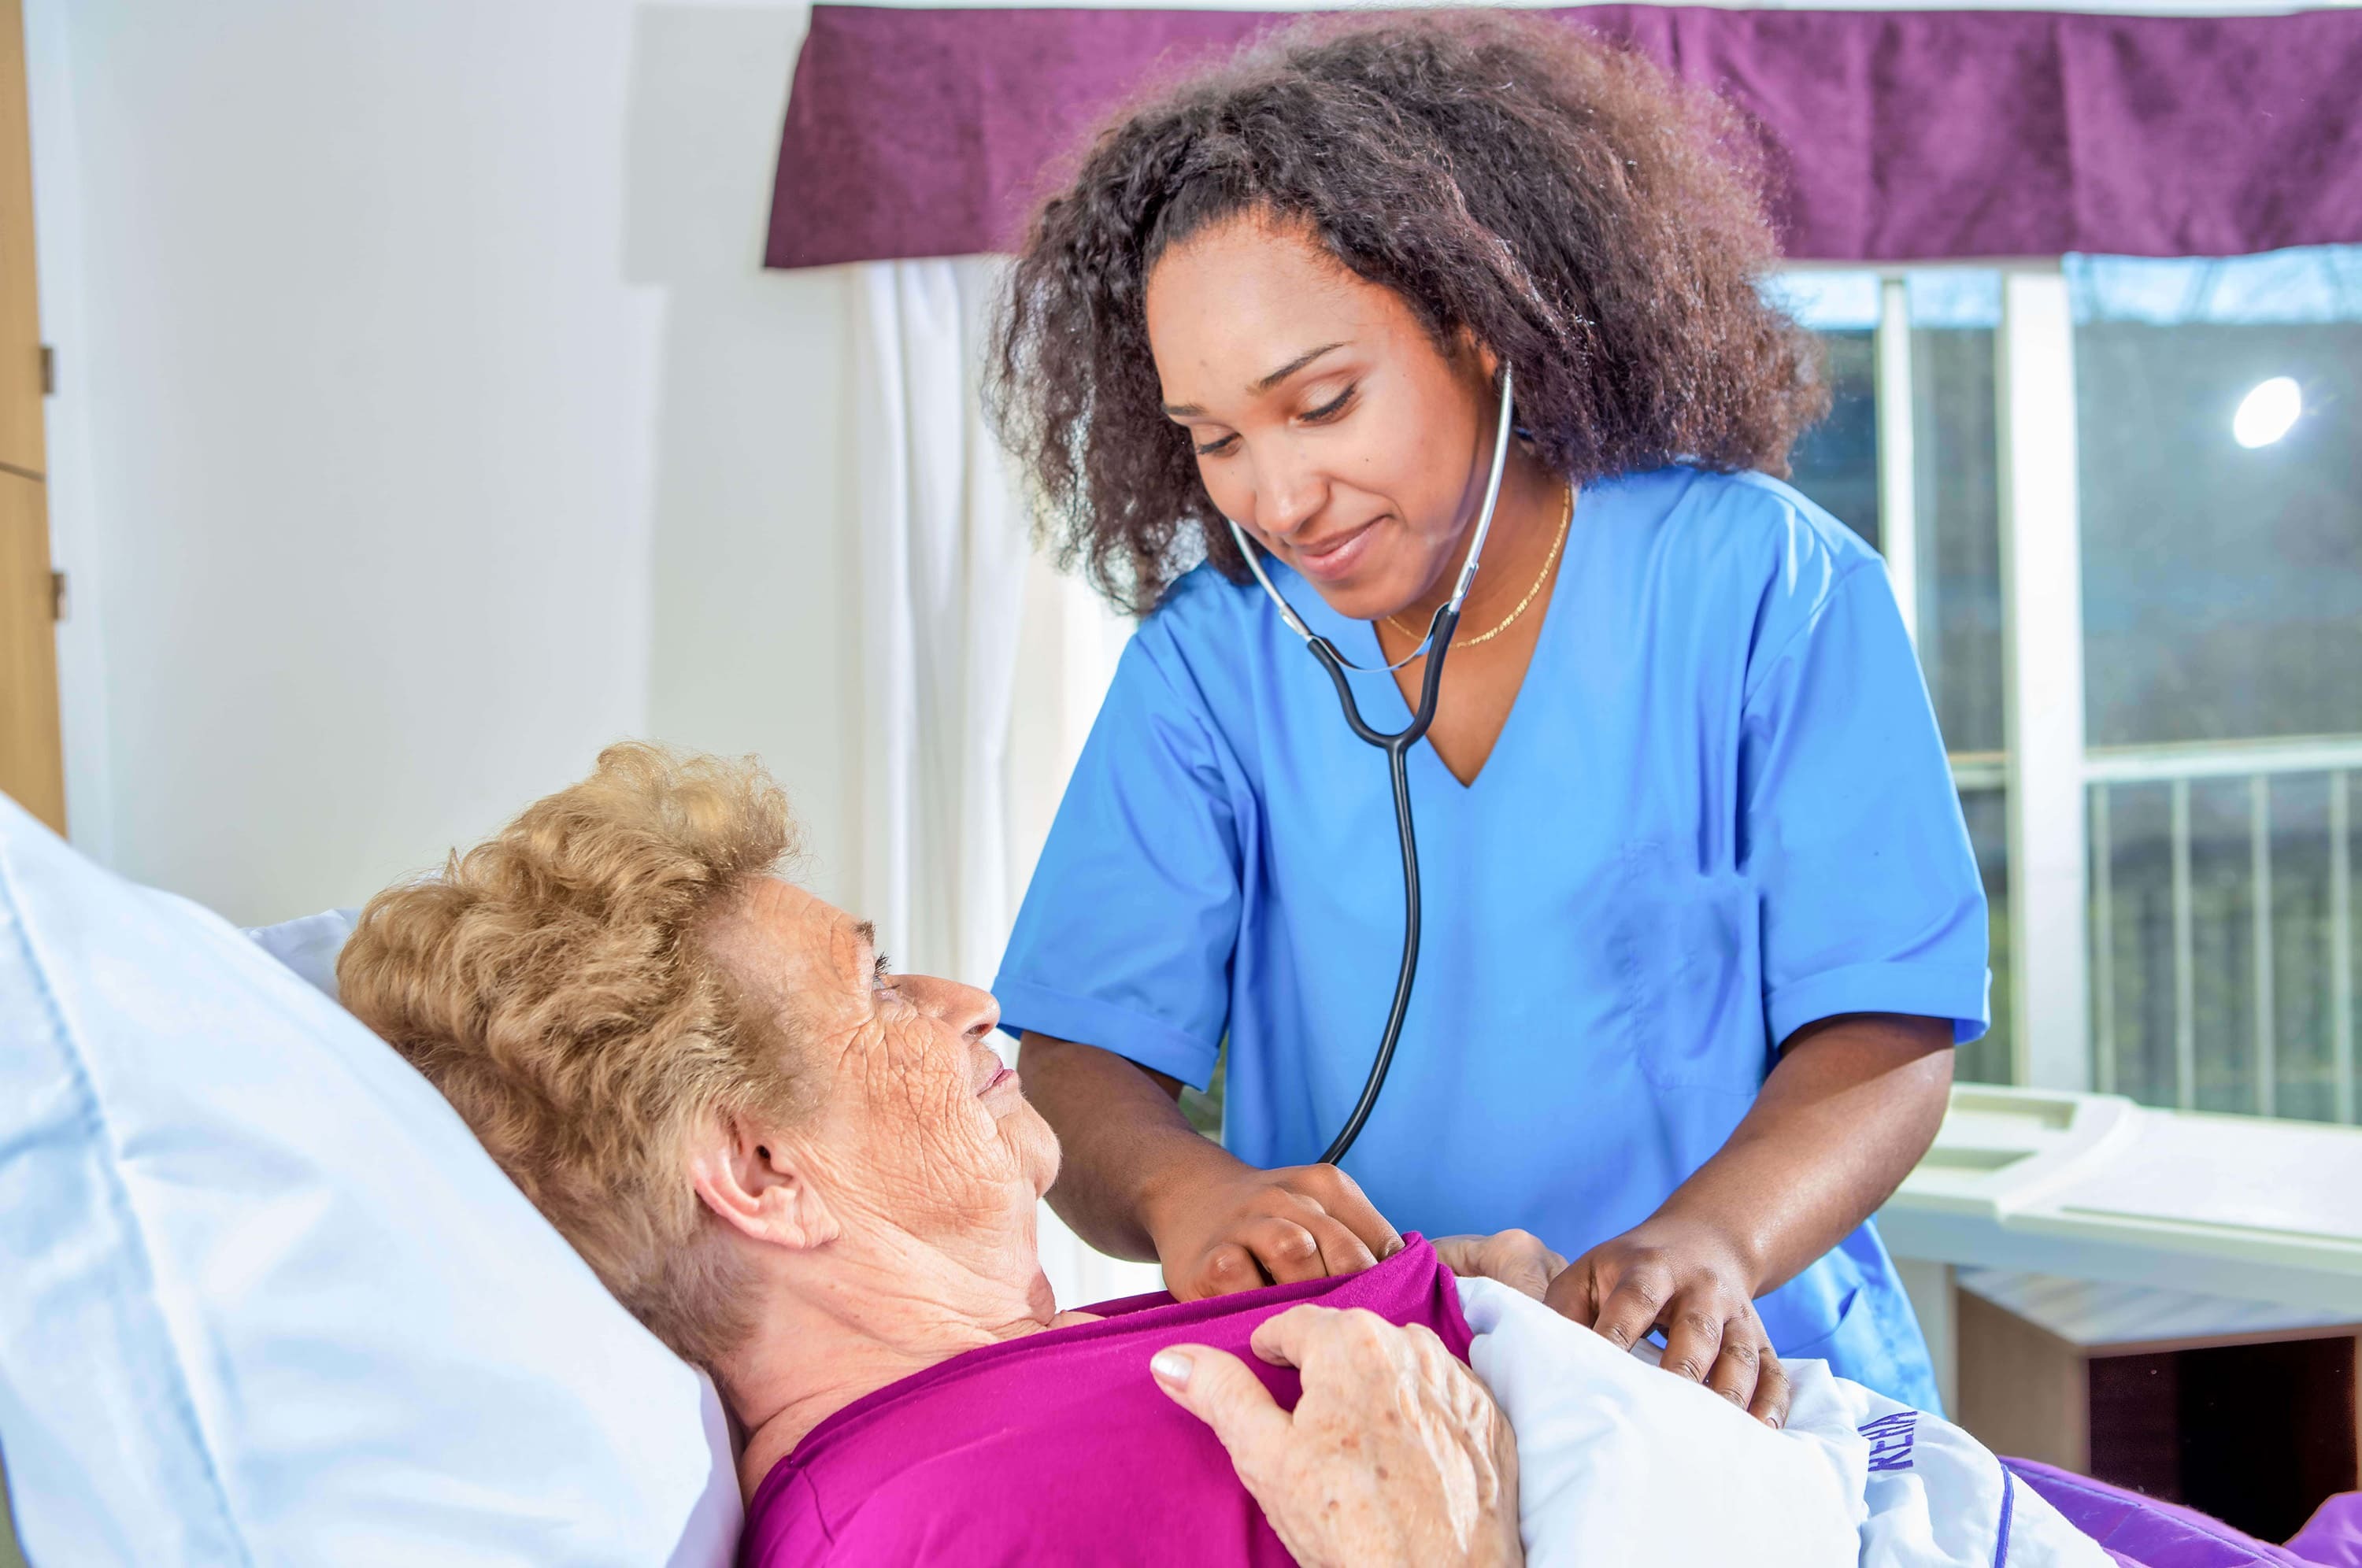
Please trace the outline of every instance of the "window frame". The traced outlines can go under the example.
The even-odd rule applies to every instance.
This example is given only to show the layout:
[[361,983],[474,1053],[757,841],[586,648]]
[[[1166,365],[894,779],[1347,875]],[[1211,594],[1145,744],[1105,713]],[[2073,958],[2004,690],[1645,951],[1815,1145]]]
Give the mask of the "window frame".
[[2004,767],[2011,897],[2013,1082],[2030,1087],[2080,1091],[2091,1088],[2088,845],[2084,770],[2086,745],[2081,533],[2072,316],[2066,277],[2057,265],[2003,271],[2001,322],[1995,341],[2003,613]]

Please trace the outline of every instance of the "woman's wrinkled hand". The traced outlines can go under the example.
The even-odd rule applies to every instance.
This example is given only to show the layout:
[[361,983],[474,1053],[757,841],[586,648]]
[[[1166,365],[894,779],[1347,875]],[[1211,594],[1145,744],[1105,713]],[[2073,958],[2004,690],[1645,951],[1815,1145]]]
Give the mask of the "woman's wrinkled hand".
[[1235,1356],[1200,1345],[1179,1344],[1159,1353],[1151,1365],[1161,1388],[1211,1428],[1286,1547],[1306,1568],[1498,1568],[1523,1563],[1518,1518],[1516,1449],[1508,1423],[1473,1375],[1424,1326],[1396,1326],[1368,1311],[1303,1305],[1275,1316],[1258,1326],[1250,1343],[1262,1360],[1299,1369],[1303,1393],[1293,1413],[1283,1411],[1255,1375]]
[[1714,1390],[1774,1429],[1785,1424],[1791,1389],[1752,1304],[1754,1280],[1740,1250],[1710,1226],[1693,1220],[1661,1215],[1588,1251],[1555,1277],[1543,1299],[1562,1314],[1594,1330],[1619,1349],[1628,1349],[1658,1327],[1666,1331],[1662,1368]]
[[1195,1183],[1156,1205],[1146,1218],[1168,1289],[1179,1300],[1193,1300],[1264,1286],[1358,1273],[1400,1250],[1403,1241],[1349,1176],[1333,1166],[1319,1165],[1264,1171],[1237,1164],[1235,1170]]
[[1439,1259],[1458,1276],[1494,1279],[1538,1300],[1544,1300],[1551,1283],[1568,1266],[1567,1260],[1528,1231],[1512,1229],[1486,1236],[1462,1235],[1436,1239],[1431,1244]]

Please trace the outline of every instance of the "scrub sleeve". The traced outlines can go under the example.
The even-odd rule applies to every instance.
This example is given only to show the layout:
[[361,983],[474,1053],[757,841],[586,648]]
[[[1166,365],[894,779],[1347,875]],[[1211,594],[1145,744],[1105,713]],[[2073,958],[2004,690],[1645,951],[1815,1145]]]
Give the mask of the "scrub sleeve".
[[1987,985],[1982,901],[1960,899],[1962,863],[1974,860],[1959,812],[1930,815],[1926,803],[1950,800],[1955,790],[1915,658],[1882,569],[1875,558],[1845,564],[1823,594],[1781,594],[1772,628],[1791,621],[1768,657],[1750,663],[1738,750],[1743,817],[1740,867],[1760,891],[1767,1039],[1781,1043],[1805,1024],[1841,1014],[1875,1011],[1951,1019],[1956,1044],[1983,1033]]

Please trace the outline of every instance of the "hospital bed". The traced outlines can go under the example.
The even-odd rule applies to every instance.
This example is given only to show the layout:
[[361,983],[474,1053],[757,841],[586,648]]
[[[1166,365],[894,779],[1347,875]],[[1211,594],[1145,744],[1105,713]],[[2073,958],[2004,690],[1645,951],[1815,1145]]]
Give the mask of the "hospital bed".
[[[187,901],[126,883],[89,865],[10,802],[0,800],[0,1433],[28,1556],[37,1564],[578,1564],[722,1568],[733,1559],[740,1513],[729,1435],[711,1387],[632,1320],[489,1158],[435,1091],[323,992],[248,936]],[[2220,1531],[2069,1477],[2029,1471],[2022,1477],[2093,1534],[2132,1529],[2145,1568],[2224,1568],[2276,1562]],[[2091,1130],[2070,1109],[1992,1122],[1961,1187],[1936,1193],[1937,1206],[1978,1202],[1973,1182],[2050,1159],[2060,1169]],[[272,951],[317,961],[337,938],[334,917],[280,933]]]

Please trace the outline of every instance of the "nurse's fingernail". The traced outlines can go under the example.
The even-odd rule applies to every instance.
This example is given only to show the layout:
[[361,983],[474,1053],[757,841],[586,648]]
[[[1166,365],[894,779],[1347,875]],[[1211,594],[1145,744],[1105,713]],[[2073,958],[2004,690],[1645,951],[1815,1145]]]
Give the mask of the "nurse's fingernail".
[[1191,1374],[1193,1364],[1190,1357],[1176,1351],[1168,1350],[1158,1353],[1151,1361],[1151,1371],[1160,1381],[1176,1388],[1186,1386]]

